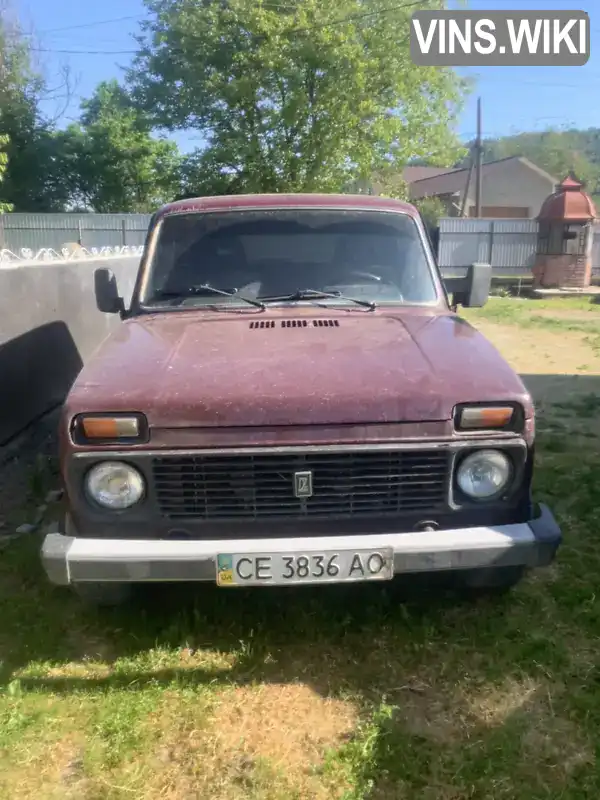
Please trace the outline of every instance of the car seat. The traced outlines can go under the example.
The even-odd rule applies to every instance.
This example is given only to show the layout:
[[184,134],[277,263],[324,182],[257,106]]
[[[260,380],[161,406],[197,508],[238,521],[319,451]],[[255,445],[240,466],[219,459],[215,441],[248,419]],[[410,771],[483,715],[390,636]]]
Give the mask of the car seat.
[[178,291],[194,286],[208,284],[214,287],[229,290],[237,288],[236,284],[249,282],[246,259],[243,245],[237,237],[223,237],[204,237],[194,243],[178,257],[172,270],[165,283],[165,291]]

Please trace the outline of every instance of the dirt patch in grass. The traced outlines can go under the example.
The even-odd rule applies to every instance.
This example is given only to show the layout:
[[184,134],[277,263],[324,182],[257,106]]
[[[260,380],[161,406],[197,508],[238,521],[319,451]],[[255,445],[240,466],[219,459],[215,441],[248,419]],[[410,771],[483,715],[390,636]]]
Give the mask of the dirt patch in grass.
[[240,687],[223,696],[210,722],[216,742],[226,751],[241,751],[245,756],[267,758],[275,767],[303,771],[319,762],[325,750],[337,746],[350,735],[356,723],[356,709],[351,703],[331,698],[323,698],[307,686],[274,684],[255,687]]
[[539,689],[538,683],[529,677],[525,677],[520,681],[512,677],[498,685],[488,685],[479,690],[467,695],[465,699],[471,717],[487,726],[496,726],[501,724],[514,713],[522,709],[529,703]]
[[555,404],[568,401],[575,396],[600,394],[600,352],[591,346],[587,335],[578,331],[561,331],[501,324],[478,319],[474,324],[496,347],[521,377],[534,398],[540,419],[550,412]]
[[577,331],[563,332],[501,324],[484,320],[476,320],[475,325],[496,347],[516,371],[523,375],[542,375],[571,376],[577,373],[582,366],[586,366],[586,373],[600,375],[600,354],[596,353],[586,340],[586,334]]
[[318,774],[327,752],[338,747],[353,734],[357,719],[357,709],[352,703],[320,696],[309,687],[301,684],[259,684],[254,686],[234,687],[206,698],[209,708],[200,704],[195,708],[188,702],[180,707],[175,697],[170,709],[167,703],[154,717],[154,725],[159,732],[153,748],[137,758],[135,770],[145,778],[135,796],[147,798],[209,797],[213,800],[251,797],[270,798],[313,798],[317,800],[340,797],[346,786],[334,785],[327,775]]
[[490,315],[495,319],[501,317],[515,320],[512,324],[485,319],[485,308],[475,315],[473,323],[494,345],[520,375],[533,397],[536,404],[538,430],[552,435],[544,437],[544,443],[548,452],[580,445],[582,440],[600,436],[600,351],[597,346],[597,332],[595,328],[592,336],[580,330],[572,330],[567,323],[563,329],[560,325],[546,327],[531,323],[531,313],[551,323],[578,316],[595,324],[600,313],[600,306],[589,306],[594,311],[578,308],[563,308],[559,302],[554,308],[548,301],[539,311],[536,303],[525,304],[529,301],[515,301],[514,305],[504,302],[491,308]]

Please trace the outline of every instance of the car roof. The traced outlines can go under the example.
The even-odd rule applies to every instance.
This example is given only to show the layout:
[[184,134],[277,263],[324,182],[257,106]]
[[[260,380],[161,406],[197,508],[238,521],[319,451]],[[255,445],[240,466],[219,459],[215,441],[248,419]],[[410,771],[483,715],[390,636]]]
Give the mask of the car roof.
[[249,210],[295,208],[373,210],[400,212],[415,218],[419,215],[417,209],[410,204],[396,199],[370,195],[298,193],[294,194],[255,194],[201,197],[184,199],[164,205],[158,212],[159,217],[183,213],[237,210]]

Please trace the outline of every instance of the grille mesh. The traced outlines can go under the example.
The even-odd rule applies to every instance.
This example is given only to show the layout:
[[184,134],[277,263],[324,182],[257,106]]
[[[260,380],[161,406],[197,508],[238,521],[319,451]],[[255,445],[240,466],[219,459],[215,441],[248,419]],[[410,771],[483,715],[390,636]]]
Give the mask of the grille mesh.
[[[197,518],[207,520],[324,517],[352,518],[363,515],[380,515],[439,510],[445,506],[449,471],[449,454],[436,451],[374,451],[280,453],[247,455],[206,455],[166,456],[153,459],[154,486],[161,513],[170,518]],[[302,498],[295,497],[294,472],[312,472],[312,497]]]

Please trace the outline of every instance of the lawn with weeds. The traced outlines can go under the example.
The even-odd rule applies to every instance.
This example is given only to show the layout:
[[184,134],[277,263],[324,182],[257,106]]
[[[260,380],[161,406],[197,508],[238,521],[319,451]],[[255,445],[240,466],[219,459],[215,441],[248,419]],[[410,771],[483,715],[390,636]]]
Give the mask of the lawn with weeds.
[[[123,800],[127,798],[295,800],[337,798],[347,800],[597,800],[600,796],[600,564],[600,452],[595,424],[600,408],[600,392],[590,391],[591,374],[570,395],[548,402],[538,424],[536,498],[550,504],[563,526],[565,540],[552,567],[535,572],[507,597],[466,601],[432,579],[414,585],[404,578],[395,585],[222,591],[213,586],[142,588],[127,608],[101,612],[87,609],[67,591],[48,586],[39,568],[36,536],[11,542],[0,559],[0,797],[24,799]],[[517,310],[511,323],[517,344],[524,331],[533,312]],[[467,312],[476,324],[490,322],[483,314]]]
[[584,334],[587,342],[594,351],[600,351],[600,305],[592,297],[570,297],[533,300],[524,298],[490,297],[488,303],[480,309],[468,310],[468,317],[474,322],[481,320],[510,325],[516,325],[521,328],[533,328],[562,333],[574,332]]

